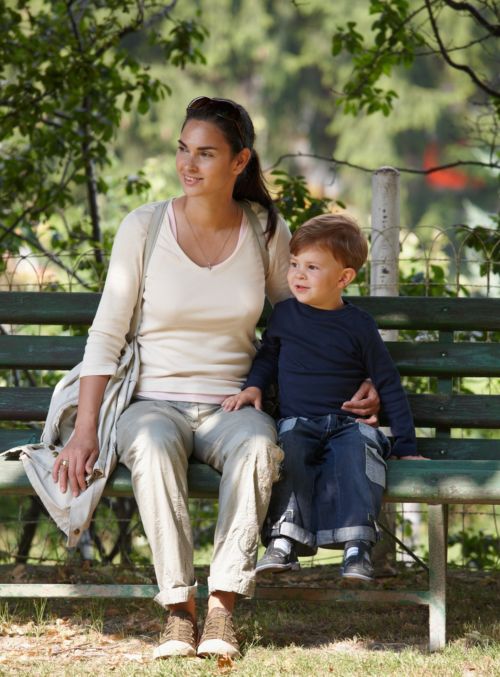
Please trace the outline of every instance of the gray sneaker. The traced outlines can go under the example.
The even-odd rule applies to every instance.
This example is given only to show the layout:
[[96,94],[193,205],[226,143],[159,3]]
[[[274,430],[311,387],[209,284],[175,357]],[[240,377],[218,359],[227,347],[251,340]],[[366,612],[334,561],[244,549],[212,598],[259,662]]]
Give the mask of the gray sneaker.
[[290,554],[275,546],[273,538],[267,547],[264,555],[257,563],[255,570],[257,574],[264,572],[280,573],[288,570],[295,571],[300,570],[300,565],[299,563],[293,547],[292,548]]
[[347,580],[371,582],[374,580],[374,568],[372,563],[370,554],[371,550],[371,544],[361,541],[351,542],[345,547],[341,575],[343,579]]
[[196,656],[196,649],[198,638],[198,633],[196,624],[191,615],[187,612],[178,610],[170,613],[167,622],[166,628],[162,638],[163,642],[159,646],[155,648],[153,655],[155,659],[172,657],[173,656]]

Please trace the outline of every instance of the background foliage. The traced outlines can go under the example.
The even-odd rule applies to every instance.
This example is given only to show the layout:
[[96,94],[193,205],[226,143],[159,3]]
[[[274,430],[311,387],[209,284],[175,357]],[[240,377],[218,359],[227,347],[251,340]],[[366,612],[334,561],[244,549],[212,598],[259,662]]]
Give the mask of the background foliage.
[[[258,134],[258,147],[266,167],[277,166],[282,173],[271,177],[286,215],[295,223],[309,213],[310,197],[340,200],[366,224],[370,205],[369,173],[354,168],[374,169],[386,164],[424,172],[444,164],[464,163],[430,174],[405,174],[403,184],[403,224],[410,228],[426,222],[482,226],[477,236],[497,244],[496,224],[491,215],[497,210],[496,190],[498,105],[494,40],[499,31],[498,7],[488,0],[472,4],[443,0],[378,0],[298,3],[290,0],[218,0],[163,4],[149,0],[0,0],[0,139],[0,242],[9,252],[42,251],[64,266],[59,254],[70,252],[73,257],[92,247],[96,265],[79,279],[83,285],[94,286],[116,227],[124,213],[142,201],[178,192],[173,158],[179,126],[188,100],[202,92],[237,99],[250,109]],[[319,201],[312,206],[313,212],[328,203]]]

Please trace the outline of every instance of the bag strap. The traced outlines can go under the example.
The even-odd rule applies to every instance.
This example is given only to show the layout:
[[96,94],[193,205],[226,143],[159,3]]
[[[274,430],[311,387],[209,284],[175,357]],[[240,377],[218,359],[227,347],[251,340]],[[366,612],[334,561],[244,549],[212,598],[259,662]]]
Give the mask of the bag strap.
[[265,234],[260,221],[248,202],[249,201],[241,201],[241,205],[249,223],[251,226],[258,243],[262,258],[266,280],[269,273],[270,261],[269,252],[265,238]]
[[136,336],[140,323],[142,312],[142,305],[146,274],[154,247],[170,200],[166,200],[158,204],[153,213],[148,227],[148,231],[143,254],[142,276],[136,304],[132,318],[129,331],[127,335],[127,340],[129,341]]

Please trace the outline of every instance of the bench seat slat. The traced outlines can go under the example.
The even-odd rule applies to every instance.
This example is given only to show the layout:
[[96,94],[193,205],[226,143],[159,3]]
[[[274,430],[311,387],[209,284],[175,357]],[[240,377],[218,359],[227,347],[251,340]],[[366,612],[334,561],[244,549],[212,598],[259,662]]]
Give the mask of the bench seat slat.
[[[438,503],[442,501],[459,504],[466,503],[483,503],[498,502],[500,498],[500,461],[388,461],[387,490],[384,498],[391,501]],[[220,476],[211,466],[200,463],[190,463],[188,473],[189,492],[191,497],[217,498]],[[9,461],[1,460],[0,465],[0,491],[2,495],[32,495],[33,491],[20,461]],[[121,463],[116,469],[106,487],[105,495],[114,496],[130,496],[132,490],[130,472]]]

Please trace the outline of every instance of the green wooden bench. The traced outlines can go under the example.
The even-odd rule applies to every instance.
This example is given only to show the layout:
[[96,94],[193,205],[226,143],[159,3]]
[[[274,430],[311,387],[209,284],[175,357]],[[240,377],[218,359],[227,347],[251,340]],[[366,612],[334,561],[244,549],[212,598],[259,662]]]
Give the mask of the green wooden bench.
[[[388,345],[402,375],[432,377],[432,387],[429,392],[409,395],[416,425],[424,430],[419,442],[420,452],[434,461],[390,461],[386,501],[428,504],[429,558],[429,586],[423,590],[343,590],[322,588],[258,586],[257,598],[314,601],[360,601],[422,604],[429,607],[430,650],[443,648],[446,636],[446,590],[447,510],[449,504],[498,504],[500,500],[500,440],[479,438],[477,429],[500,430],[500,396],[488,394],[485,386],[480,394],[457,392],[458,377],[500,377],[500,345],[497,333],[500,329],[500,299],[402,298],[371,297],[352,299],[376,318],[380,328],[401,330],[399,340]],[[1,292],[0,297],[0,323],[4,330],[0,336],[0,370],[68,370],[81,359],[85,341],[83,336],[9,335],[12,325],[90,325],[100,295],[87,293],[39,293]],[[52,389],[45,387],[7,387],[4,382],[0,392],[0,450],[37,439],[32,423],[44,421]],[[45,585],[0,583],[0,597],[152,597],[158,589],[153,585]],[[0,463],[0,494],[20,497],[34,494],[19,461],[3,459]],[[192,463],[188,472],[191,497],[217,498],[219,477],[216,471],[201,463]],[[124,497],[132,494],[129,472],[120,465],[108,483],[105,495]],[[412,330],[419,330],[419,340],[410,337]],[[476,439],[470,438],[471,428],[476,432]]]

